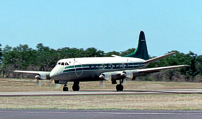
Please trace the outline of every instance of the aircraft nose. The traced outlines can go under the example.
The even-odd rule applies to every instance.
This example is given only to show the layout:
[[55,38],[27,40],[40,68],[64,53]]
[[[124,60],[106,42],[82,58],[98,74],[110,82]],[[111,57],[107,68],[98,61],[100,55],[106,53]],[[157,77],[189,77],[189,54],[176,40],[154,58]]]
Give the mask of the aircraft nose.
[[56,76],[57,75],[57,71],[55,67],[54,67],[50,73],[51,80],[52,78],[53,80]]
[[53,69],[50,74],[50,78],[53,79],[54,79],[55,75],[56,75],[53,71]]
[[50,77],[53,79],[57,79],[61,73],[62,71],[62,67],[61,67],[55,66],[57,67],[54,67],[50,74]]

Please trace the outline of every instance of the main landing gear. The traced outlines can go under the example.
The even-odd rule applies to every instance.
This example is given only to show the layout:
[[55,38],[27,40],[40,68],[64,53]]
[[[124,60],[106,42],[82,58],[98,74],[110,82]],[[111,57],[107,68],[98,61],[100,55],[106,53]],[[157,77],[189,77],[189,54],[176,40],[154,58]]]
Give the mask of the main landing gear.
[[123,87],[124,88],[122,84],[117,84],[116,86],[116,90],[119,91],[123,91]]
[[[72,85],[72,90],[75,91],[79,91],[80,88],[79,83],[80,82],[74,82],[73,87]],[[63,88],[63,91],[68,91],[68,88],[66,83]]]
[[80,87],[79,86],[79,82],[74,82],[73,87],[72,85],[72,90],[75,91],[79,91]]
[[121,83],[116,85],[116,90],[119,91],[123,91],[124,88],[122,84],[124,80],[125,79],[121,79],[120,82]]

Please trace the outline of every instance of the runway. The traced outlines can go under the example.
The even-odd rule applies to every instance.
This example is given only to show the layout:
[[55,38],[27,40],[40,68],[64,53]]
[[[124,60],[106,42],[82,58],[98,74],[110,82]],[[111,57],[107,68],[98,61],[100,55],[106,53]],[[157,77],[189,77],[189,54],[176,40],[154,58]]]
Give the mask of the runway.
[[29,92],[0,92],[0,97],[10,97],[27,96],[68,96],[85,95],[138,95],[143,94],[141,95],[152,94],[170,94],[168,93],[177,94],[202,94],[202,89],[169,89],[167,90],[127,90],[118,92],[113,90],[90,90],[72,91],[65,92],[61,91],[47,91]]
[[76,119],[89,119],[93,118],[100,119],[107,119],[105,118],[112,119],[159,119],[201,119],[202,117],[202,111],[165,111],[153,110],[155,111],[149,110],[56,110],[36,109],[0,109],[0,119],[14,119],[12,118],[19,119],[34,119],[38,118],[49,119],[61,118]]

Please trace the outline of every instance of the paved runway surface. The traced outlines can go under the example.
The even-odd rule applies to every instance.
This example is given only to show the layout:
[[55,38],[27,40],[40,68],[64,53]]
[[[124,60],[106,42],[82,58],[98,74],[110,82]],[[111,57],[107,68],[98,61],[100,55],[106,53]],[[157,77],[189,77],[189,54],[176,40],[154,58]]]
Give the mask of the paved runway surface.
[[99,119],[202,119],[202,111],[158,111],[138,110],[48,110],[28,109],[0,109],[0,119],[67,119],[90,119],[94,118]]
[[127,90],[120,92],[119,92],[112,90],[84,90],[76,92],[74,91],[65,92],[61,91],[47,91],[29,92],[0,92],[0,97],[5,97],[22,96],[66,96],[83,95],[129,95],[146,94],[164,94],[168,93],[179,94],[202,94],[202,89],[171,89],[169,90]]

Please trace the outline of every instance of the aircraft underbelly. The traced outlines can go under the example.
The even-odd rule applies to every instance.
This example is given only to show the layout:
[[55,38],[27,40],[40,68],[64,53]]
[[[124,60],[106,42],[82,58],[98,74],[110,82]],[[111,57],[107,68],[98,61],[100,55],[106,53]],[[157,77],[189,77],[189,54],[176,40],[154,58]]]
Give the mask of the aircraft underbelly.
[[[72,81],[80,81],[78,82],[83,81],[94,81],[103,80],[99,78],[99,77],[101,73],[109,71],[109,70],[97,70],[98,71],[94,70],[96,71],[83,71],[82,75],[79,75],[79,77],[76,73],[75,75],[75,72],[68,72],[67,74],[67,72],[60,75],[59,80]],[[111,71],[117,71],[115,70],[110,70]]]

